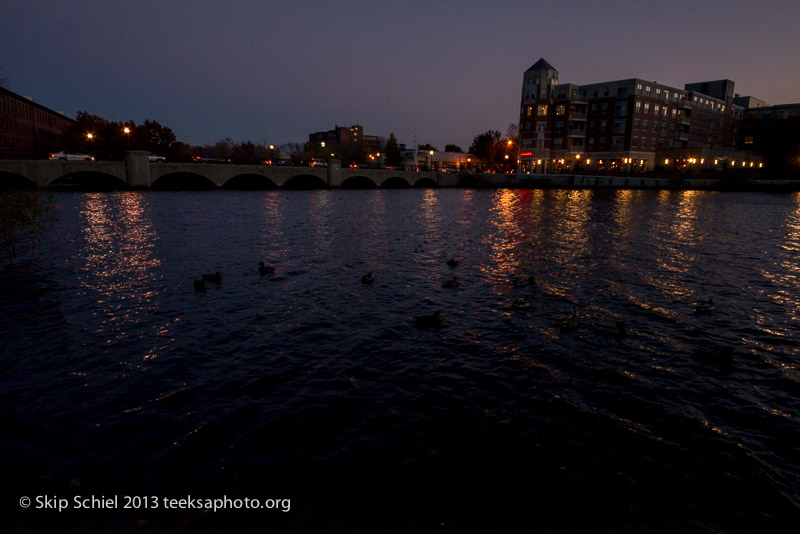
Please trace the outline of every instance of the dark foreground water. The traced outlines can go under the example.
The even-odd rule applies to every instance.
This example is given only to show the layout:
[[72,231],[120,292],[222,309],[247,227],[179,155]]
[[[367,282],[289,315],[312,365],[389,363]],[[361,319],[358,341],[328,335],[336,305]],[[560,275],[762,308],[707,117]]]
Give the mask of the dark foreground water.
[[[351,531],[479,531],[781,532],[800,527],[800,195],[619,191],[372,190],[352,191],[57,194],[61,224],[45,236],[32,274],[3,287],[0,315],[0,403],[5,530],[192,531],[200,530]],[[258,498],[273,509],[217,511],[166,509],[164,499]],[[76,510],[73,496],[118,496],[118,510]],[[439,310],[444,318],[440,327],[417,329],[412,317]],[[197,293],[193,279],[220,270],[224,281]],[[69,499],[65,510],[42,509],[44,497]],[[576,313],[580,322],[576,330],[562,333],[558,322]],[[715,311],[696,316],[694,302],[712,298]],[[606,335],[617,320],[626,323],[626,336]],[[275,275],[259,276],[259,260],[276,267]],[[509,304],[529,294],[530,309],[516,309]],[[454,274],[461,283],[455,290],[441,287]],[[359,282],[366,271],[375,273],[372,286]],[[533,287],[514,286],[531,275],[537,278]]]

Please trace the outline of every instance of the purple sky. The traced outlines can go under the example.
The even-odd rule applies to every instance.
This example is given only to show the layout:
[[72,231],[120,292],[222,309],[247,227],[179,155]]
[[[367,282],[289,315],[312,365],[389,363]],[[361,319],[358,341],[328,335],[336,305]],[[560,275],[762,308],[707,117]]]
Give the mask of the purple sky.
[[736,81],[736,92],[761,98],[772,104],[800,102],[800,0],[740,1],[503,1],[310,1],[112,0],[96,1],[4,0],[0,20],[0,72],[9,89],[72,117],[81,109],[113,121],[154,119],[172,128],[180,140],[193,144],[212,143],[221,139],[275,143],[306,141],[311,132],[359,122],[369,136],[395,133],[401,143],[430,143],[441,149],[450,142],[467,149],[475,135],[489,129],[505,130],[509,123],[517,121],[522,73],[542,56],[560,71],[560,82],[589,83],[636,77],[682,88],[684,83],[728,78]]

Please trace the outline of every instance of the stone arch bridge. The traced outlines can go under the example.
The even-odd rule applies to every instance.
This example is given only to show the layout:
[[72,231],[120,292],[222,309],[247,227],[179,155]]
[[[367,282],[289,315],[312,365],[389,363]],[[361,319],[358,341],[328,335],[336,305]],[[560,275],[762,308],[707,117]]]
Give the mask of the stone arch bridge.
[[32,160],[0,160],[0,188],[11,187],[65,188],[87,186],[112,189],[138,188],[187,189],[239,188],[244,189],[352,187],[364,188],[375,187],[445,187],[459,185],[461,175],[452,173],[342,168],[337,160],[330,160],[328,167],[306,167],[185,163],[150,163],[147,152],[129,151],[124,161],[68,161]]

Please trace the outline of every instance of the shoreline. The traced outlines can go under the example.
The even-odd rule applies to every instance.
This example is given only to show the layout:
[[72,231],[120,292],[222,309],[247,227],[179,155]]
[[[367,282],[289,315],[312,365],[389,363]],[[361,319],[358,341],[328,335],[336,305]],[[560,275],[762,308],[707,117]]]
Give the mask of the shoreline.
[[474,185],[478,187],[500,187],[534,189],[641,189],[664,190],[701,190],[731,192],[800,192],[800,180],[744,179],[734,176],[729,176],[722,178],[688,178],[578,174],[480,174]]

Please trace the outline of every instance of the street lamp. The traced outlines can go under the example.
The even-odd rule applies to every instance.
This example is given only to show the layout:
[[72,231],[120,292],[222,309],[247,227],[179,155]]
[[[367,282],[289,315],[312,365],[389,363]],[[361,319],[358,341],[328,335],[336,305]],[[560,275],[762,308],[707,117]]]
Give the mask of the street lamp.
[[130,147],[130,135],[131,129],[127,126],[123,128],[123,133],[124,133],[126,137],[126,142],[127,148],[129,151]]
[[430,155],[429,164],[430,170],[433,170],[433,159],[434,151],[430,149],[429,154]]

